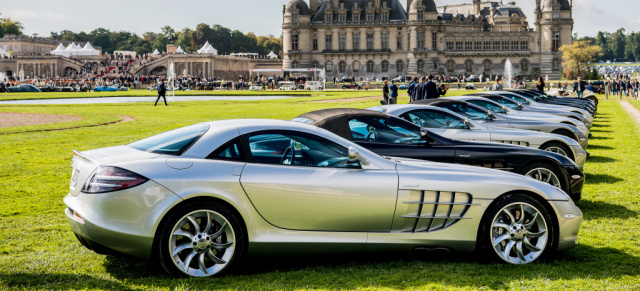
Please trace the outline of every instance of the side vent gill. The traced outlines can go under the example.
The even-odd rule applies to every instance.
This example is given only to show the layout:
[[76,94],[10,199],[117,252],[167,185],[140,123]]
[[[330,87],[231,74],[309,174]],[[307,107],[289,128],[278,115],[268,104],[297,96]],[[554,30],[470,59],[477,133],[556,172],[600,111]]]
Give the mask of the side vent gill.
[[502,140],[504,141],[497,141],[495,142],[506,144],[517,145],[522,146],[529,147],[530,144],[528,142],[524,141],[506,141]]
[[470,207],[478,204],[472,204],[472,196],[466,193],[431,191],[414,191],[419,193],[419,199],[415,201],[407,201],[402,203],[409,204],[407,214],[400,217],[408,219],[404,225],[410,227],[405,227],[403,231],[410,232],[431,232],[445,229],[464,219],[472,219],[465,216]]

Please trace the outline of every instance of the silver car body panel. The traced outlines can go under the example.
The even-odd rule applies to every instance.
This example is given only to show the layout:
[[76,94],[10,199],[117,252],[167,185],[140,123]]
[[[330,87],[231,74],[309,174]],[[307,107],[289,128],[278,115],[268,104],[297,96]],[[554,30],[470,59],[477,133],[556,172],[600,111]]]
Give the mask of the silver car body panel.
[[[564,192],[546,183],[502,171],[466,166],[381,157],[349,141],[318,128],[294,122],[263,120],[240,120],[231,122],[210,122],[211,129],[193,146],[180,157],[151,154],[123,146],[76,153],[73,167],[80,170],[76,184],[64,200],[67,207],[67,219],[76,234],[120,252],[143,258],[150,258],[154,240],[163,218],[181,203],[194,199],[216,199],[229,206],[239,214],[247,231],[250,254],[266,254],[299,252],[312,253],[389,249],[408,250],[418,246],[438,246],[465,252],[474,250],[479,222],[487,207],[498,197],[506,193],[528,193],[548,202],[560,224],[560,240],[566,246],[574,245],[582,216],[580,211]],[[354,147],[371,165],[360,169],[309,168],[286,165],[268,165],[204,159],[207,146],[210,151],[240,134],[273,129],[305,132],[324,137],[345,147]],[[119,167],[149,178],[148,182],[125,190],[100,194],[86,194],[79,190],[97,167],[106,165]],[[431,202],[437,214],[417,211],[415,201]],[[563,218],[566,213],[574,215],[573,219]],[[449,199],[462,204],[453,206]],[[408,229],[412,223],[418,227]]]
[[[429,130],[446,137],[459,140],[504,143],[523,146],[538,149],[546,143],[554,141],[564,144],[571,149],[576,163],[581,170],[586,162],[587,154],[580,144],[573,139],[563,136],[549,133],[526,130],[501,128],[489,126],[470,120],[471,128],[467,129],[453,129],[431,128]],[[406,105],[388,105],[369,108],[371,110],[384,109],[387,114],[398,116],[410,111],[422,109],[429,109],[447,113],[455,116],[460,119],[465,119],[465,117],[449,110],[443,108],[425,105],[416,105],[408,104]]]
[[508,93],[516,95],[521,97],[527,99],[532,107],[544,109],[550,109],[559,110],[567,112],[572,112],[579,113],[593,121],[593,116],[587,111],[583,109],[574,107],[560,105],[540,103],[532,100],[521,95],[516,92],[492,91],[487,91],[486,94]]

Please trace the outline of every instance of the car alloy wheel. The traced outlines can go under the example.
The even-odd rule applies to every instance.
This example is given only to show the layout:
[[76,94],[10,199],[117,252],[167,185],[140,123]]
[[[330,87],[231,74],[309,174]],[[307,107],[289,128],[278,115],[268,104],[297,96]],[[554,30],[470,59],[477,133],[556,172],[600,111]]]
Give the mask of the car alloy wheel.
[[545,151],[546,151],[562,155],[562,156],[569,157],[565,150],[559,147],[550,147],[545,149]]
[[491,237],[494,250],[499,257],[506,262],[514,264],[524,264],[532,262],[539,258],[546,248],[548,240],[547,223],[538,209],[527,203],[518,202],[507,205],[500,210],[493,219],[491,231]]
[[243,231],[234,215],[225,208],[208,202],[188,204],[180,208],[169,216],[163,227],[160,239],[160,244],[158,249],[162,265],[168,272],[179,275],[195,277],[206,277],[218,275],[229,270],[244,250],[244,236]]
[[536,168],[531,170],[524,176],[529,177],[542,182],[547,183],[558,188],[562,189],[562,185],[559,178],[553,172],[548,169],[544,168]]

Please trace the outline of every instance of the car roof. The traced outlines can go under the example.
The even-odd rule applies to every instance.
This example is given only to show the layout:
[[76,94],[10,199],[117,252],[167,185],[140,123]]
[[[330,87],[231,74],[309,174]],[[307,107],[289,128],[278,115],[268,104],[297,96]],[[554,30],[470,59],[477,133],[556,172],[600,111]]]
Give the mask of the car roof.
[[441,99],[425,99],[412,102],[411,104],[420,105],[428,105],[437,106],[451,104],[463,104],[467,105],[467,103],[462,101],[455,100],[443,98]]

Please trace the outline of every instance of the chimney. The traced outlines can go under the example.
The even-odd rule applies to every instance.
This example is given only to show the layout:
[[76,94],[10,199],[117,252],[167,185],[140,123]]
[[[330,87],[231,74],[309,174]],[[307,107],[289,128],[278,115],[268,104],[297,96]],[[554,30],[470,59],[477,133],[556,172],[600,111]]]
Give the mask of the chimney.
[[314,14],[318,11],[318,7],[319,5],[318,0],[310,0],[310,11],[313,15]]
[[378,9],[379,8],[381,7],[381,0],[374,0],[374,8]]
[[481,10],[481,0],[474,0],[473,3],[473,15],[479,15]]

